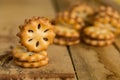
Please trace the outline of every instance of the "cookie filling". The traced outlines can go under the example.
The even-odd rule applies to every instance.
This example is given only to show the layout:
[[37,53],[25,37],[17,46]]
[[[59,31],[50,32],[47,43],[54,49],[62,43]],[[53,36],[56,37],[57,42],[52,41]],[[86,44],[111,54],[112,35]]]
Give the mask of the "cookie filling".
[[79,37],[66,37],[57,35],[56,38],[58,39],[62,39],[66,41],[74,41],[79,40]]

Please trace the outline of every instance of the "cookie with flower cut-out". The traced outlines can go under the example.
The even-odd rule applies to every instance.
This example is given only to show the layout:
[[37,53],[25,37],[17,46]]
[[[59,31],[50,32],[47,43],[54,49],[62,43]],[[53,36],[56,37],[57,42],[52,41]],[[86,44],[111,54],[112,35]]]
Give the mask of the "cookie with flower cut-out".
[[20,39],[20,43],[27,48],[28,51],[37,52],[39,52],[43,50],[46,50],[49,44],[50,45],[52,42],[53,44],[53,40],[55,36],[55,35],[53,27],[47,18],[43,17],[34,17],[30,19],[26,19],[23,25],[21,26],[20,27],[20,31],[17,35]]

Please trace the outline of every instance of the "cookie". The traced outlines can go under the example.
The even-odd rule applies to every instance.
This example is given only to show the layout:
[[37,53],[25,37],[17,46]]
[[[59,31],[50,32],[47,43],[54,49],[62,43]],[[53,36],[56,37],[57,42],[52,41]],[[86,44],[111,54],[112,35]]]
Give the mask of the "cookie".
[[47,65],[49,60],[50,59],[46,58],[45,59],[40,61],[34,62],[23,62],[25,61],[21,62],[23,61],[14,60],[15,63],[20,66],[26,68],[35,68]]
[[54,40],[54,43],[62,45],[69,45],[78,44],[80,41],[80,36],[79,32],[76,31],[76,30],[65,27],[57,26],[56,24],[55,28],[56,36]]
[[116,25],[116,27],[108,23],[95,22],[94,25],[97,27],[101,27],[106,28],[112,32],[116,35],[119,35],[120,33],[120,27],[119,23],[117,27]]
[[13,57],[18,60],[21,61],[25,61],[30,62],[39,61],[45,59],[47,56],[47,52],[46,51],[42,51],[37,53],[31,52],[27,52],[27,51],[24,47],[20,46],[17,46],[17,47],[13,49]]
[[70,12],[73,18],[77,16],[85,20],[86,20],[88,16],[93,14],[94,12],[93,8],[87,4],[83,3],[83,4],[78,3],[74,5],[73,5],[70,10]]
[[105,40],[98,40],[92,39],[85,37],[84,36],[83,40],[86,44],[94,46],[96,46],[100,47],[109,45],[113,43],[114,41],[114,37],[113,39]]
[[92,23],[96,26],[100,26],[100,28],[102,23],[102,28],[104,25],[104,27],[109,29],[111,31],[116,35],[119,35],[120,33],[120,23],[119,25],[120,19],[120,13],[116,10],[109,6],[101,6],[98,12],[97,13],[96,17],[95,15],[94,23]]
[[39,52],[43,50],[46,50],[48,46],[49,45],[53,42],[55,35],[53,28],[53,27],[50,23],[48,19],[43,17],[34,17],[32,18],[27,20],[26,18],[25,22],[24,25],[23,24],[20,28],[20,32],[16,35],[18,35],[20,39],[20,43],[27,48],[28,51],[35,52]]
[[59,25],[70,28],[78,30],[82,30],[81,29],[84,25],[84,20],[83,22],[82,18],[78,18],[77,16],[74,18],[73,19],[68,11],[63,11],[65,12],[60,12],[57,16],[55,20],[56,24]]
[[83,30],[85,31],[83,31],[85,36],[95,39],[102,39],[100,40],[113,39],[114,38],[114,34],[112,32],[105,28],[99,27],[88,27]]
[[[98,13],[100,16],[105,16],[106,15],[114,18],[119,19],[120,15],[118,11],[109,6],[100,6]],[[101,13],[102,13],[102,14],[101,15]]]

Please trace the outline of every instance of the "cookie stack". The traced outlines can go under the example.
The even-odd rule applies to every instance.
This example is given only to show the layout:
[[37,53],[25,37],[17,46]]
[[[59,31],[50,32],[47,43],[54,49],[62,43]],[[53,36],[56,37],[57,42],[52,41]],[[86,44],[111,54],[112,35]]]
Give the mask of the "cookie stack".
[[71,45],[78,44],[80,41],[80,36],[78,32],[76,30],[65,27],[62,27],[57,25],[55,28],[56,36],[55,40],[54,38],[54,43],[62,45]]
[[99,10],[96,14],[94,22],[94,25],[100,27],[105,27],[109,29],[111,31],[116,35],[119,35],[120,33],[120,23],[119,25],[120,21],[120,16],[119,12],[112,8],[113,7],[107,6],[101,6],[99,9]]
[[71,45],[78,44],[80,41],[80,36],[79,31],[81,30],[84,25],[84,24],[83,20],[77,17],[76,18],[72,18],[70,14],[68,14],[70,13],[66,11],[64,12],[59,13],[54,21],[56,21],[54,23],[56,24],[54,24],[56,35],[54,42],[55,44],[64,45]]
[[48,63],[48,59],[47,52],[46,50],[49,45],[52,44],[53,40],[55,36],[55,34],[53,30],[53,26],[52,26],[47,18],[41,17],[34,17],[30,19],[26,19],[24,24],[21,26],[20,27],[20,31],[17,35],[20,39],[20,43],[23,45],[15,46],[17,47],[13,49],[13,52],[14,62],[18,65],[22,67],[31,67],[31,68],[43,66],[47,64]]
[[83,32],[83,41],[87,44],[94,46],[100,46],[98,47],[102,46],[106,46],[111,44],[114,40],[114,38],[115,38],[113,33],[107,29],[106,28],[98,27],[88,27],[84,29]]

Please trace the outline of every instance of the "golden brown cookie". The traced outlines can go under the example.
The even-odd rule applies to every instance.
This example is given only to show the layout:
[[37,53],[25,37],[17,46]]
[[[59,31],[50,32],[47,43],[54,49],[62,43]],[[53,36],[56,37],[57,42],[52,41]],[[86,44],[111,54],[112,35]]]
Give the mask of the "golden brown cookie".
[[120,28],[119,24],[115,24],[119,26],[114,26],[108,23],[95,22],[95,24],[94,22],[95,27],[101,27],[106,28],[112,32],[116,35],[119,35],[120,33]]
[[42,51],[37,53],[33,52],[27,52],[27,51],[24,47],[20,46],[19,46],[13,49],[13,56],[14,58],[19,60],[20,61],[25,61],[30,62],[39,61],[45,59],[47,56],[47,52],[46,51]]
[[100,6],[98,10],[98,13],[100,17],[109,16],[109,17],[119,19],[120,15],[118,11],[109,6]]
[[47,50],[46,49],[48,46],[49,45],[53,42],[55,34],[53,30],[53,26],[52,26],[47,18],[41,17],[34,17],[28,20],[26,18],[24,25],[20,26],[20,32],[16,35],[18,35],[20,39],[20,43],[27,48],[28,51],[39,52],[43,50]]
[[84,25],[84,20],[83,22],[82,18],[78,18],[77,16],[74,18],[73,19],[68,11],[63,11],[65,12],[60,12],[57,16],[55,20],[56,25],[60,25],[65,27],[72,28],[78,30],[80,30]]
[[65,27],[57,26],[56,24],[55,28],[56,36],[54,40],[54,43],[62,45],[69,45],[78,44],[80,41],[80,36],[79,32],[76,31],[76,30]]
[[96,46],[100,47],[109,45],[113,43],[114,41],[114,37],[113,39],[105,40],[98,40],[92,39],[85,37],[84,36],[83,41],[87,44],[88,44],[92,46]]
[[120,33],[120,23],[119,25],[120,21],[120,13],[116,10],[109,6],[101,6],[95,17],[94,21],[94,25],[97,26],[102,27],[100,26],[107,28],[113,32],[114,34],[119,35]]
[[88,27],[86,28],[85,28],[83,32],[84,32],[84,35],[90,38],[97,39],[105,40],[108,39],[113,39],[114,38],[114,34],[112,32],[105,28],[99,27]]
[[76,31],[76,30],[65,27],[62,27],[58,25],[55,26],[55,31],[56,35],[62,35],[60,36],[70,37],[74,36],[75,37],[79,37],[81,35],[77,32],[79,31]]
[[73,5],[70,10],[70,12],[73,18],[76,17],[76,16],[81,18],[85,20],[88,16],[93,14],[94,12],[93,8],[87,4],[83,3],[84,4],[78,3],[74,5]]
[[22,67],[29,68],[34,68],[44,66],[48,64],[49,59],[47,58],[44,59],[44,60],[33,62],[23,62],[25,61],[21,62],[23,61],[14,60],[14,62],[18,65]]

